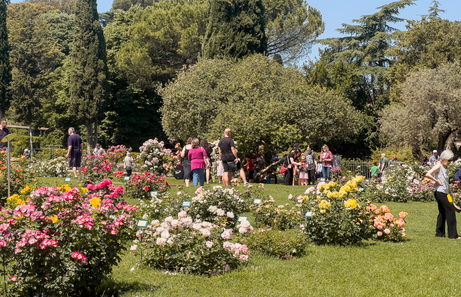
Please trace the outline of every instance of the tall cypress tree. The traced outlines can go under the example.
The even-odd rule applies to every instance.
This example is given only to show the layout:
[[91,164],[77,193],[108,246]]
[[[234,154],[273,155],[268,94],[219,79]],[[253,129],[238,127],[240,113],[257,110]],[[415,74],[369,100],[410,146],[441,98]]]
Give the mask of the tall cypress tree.
[[7,6],[5,0],[0,0],[0,121],[3,117],[3,113],[9,106],[9,101],[7,95],[7,89],[9,84],[11,80],[11,70],[9,58],[9,48],[7,26]]
[[84,124],[87,130],[87,148],[89,153],[90,146],[95,146],[98,139],[98,129],[99,119],[108,101],[107,98],[110,94],[108,90],[108,75],[106,46],[102,28],[99,22],[97,8],[96,0],[78,0],[76,3],[73,48],[71,54],[72,61],[70,95],[71,100],[70,113],[75,115],[76,120]]
[[204,57],[209,58],[224,56],[234,58],[241,58],[253,53],[266,53],[267,49],[267,39],[265,34],[264,7],[262,0],[211,0],[210,11],[205,40],[202,51]]
[[441,9],[438,7],[442,5],[436,0],[433,0],[431,4],[431,5],[428,10],[429,14],[430,15],[428,15],[430,19],[440,19],[440,18],[439,14],[444,12],[446,11]]

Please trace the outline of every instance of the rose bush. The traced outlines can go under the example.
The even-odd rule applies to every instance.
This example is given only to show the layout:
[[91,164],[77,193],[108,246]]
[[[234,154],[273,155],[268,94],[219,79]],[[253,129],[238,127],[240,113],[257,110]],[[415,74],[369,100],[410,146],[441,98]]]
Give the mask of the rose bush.
[[[236,268],[248,261],[247,246],[239,243],[230,243],[233,233],[232,229],[227,229],[213,223],[198,220],[194,221],[185,211],[181,211],[176,218],[168,217],[162,222],[154,219],[143,234],[138,233],[139,237],[143,236],[142,241],[136,240],[132,250],[138,250],[138,244],[144,256],[143,262],[150,267],[158,269],[201,274],[216,274]],[[251,232],[251,225],[246,221],[237,227],[244,230],[241,231]]]
[[142,170],[150,172],[157,174],[166,174],[172,169],[169,165],[173,158],[172,151],[164,148],[164,143],[160,142],[156,139],[148,139],[140,148],[140,154],[138,158]]
[[121,252],[126,249],[124,243],[133,239],[134,214],[138,209],[126,203],[120,197],[123,193],[123,187],[114,188],[110,180],[104,180],[101,184],[95,185],[90,184],[87,188],[72,189],[68,186],[32,189],[27,187],[18,195],[8,198],[8,206],[0,210],[0,242],[3,246],[0,251],[4,259],[10,259],[9,271],[12,276],[10,287],[11,294],[24,296],[41,295],[53,296],[72,295],[84,296],[97,295],[97,289],[103,280],[110,274],[112,267],[119,262]]
[[148,172],[144,172],[143,174],[134,173],[131,177],[127,184],[127,195],[132,198],[141,199],[151,199],[151,191],[156,191],[159,193],[163,192],[169,189],[169,185],[163,176],[159,176]]
[[[17,193],[27,184],[34,180],[34,172],[29,172],[29,162],[23,157],[16,158],[12,157],[10,161],[10,180],[10,193]],[[3,150],[0,154],[0,202],[3,206],[8,196],[8,168],[7,166],[8,162],[7,155]]]
[[33,165],[33,170],[37,176],[42,177],[63,177],[68,175],[68,160],[64,157],[58,157],[51,160],[46,160],[35,162]]
[[291,229],[299,225],[302,215],[300,208],[289,207],[288,203],[280,205],[276,205],[274,200],[271,196],[269,200],[264,200],[261,204],[257,205],[254,204],[249,207],[254,214],[256,226],[261,227],[266,227],[277,228],[278,230],[282,230]]
[[98,155],[84,156],[82,161],[83,165],[82,172],[87,179],[91,183],[96,183],[100,182],[105,179],[111,177],[116,171],[120,171],[124,166],[118,162],[122,162],[126,152],[126,149],[124,145],[120,145],[116,146],[113,146],[106,151]]

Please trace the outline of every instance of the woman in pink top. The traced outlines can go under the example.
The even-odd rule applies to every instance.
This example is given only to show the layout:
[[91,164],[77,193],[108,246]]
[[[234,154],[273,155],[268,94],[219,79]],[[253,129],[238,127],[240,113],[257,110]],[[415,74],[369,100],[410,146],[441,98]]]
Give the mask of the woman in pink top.
[[200,185],[203,186],[204,184],[204,169],[206,166],[204,159],[208,159],[206,152],[202,147],[199,147],[199,139],[194,138],[191,144],[193,148],[189,150],[188,157],[191,162],[191,167],[193,178],[193,184],[196,188],[198,184],[198,180],[200,177]]
[[322,162],[322,172],[323,176],[325,179],[329,179],[330,175],[329,176],[331,165],[332,167],[333,156],[328,147],[326,144],[324,144],[320,155],[320,162]]

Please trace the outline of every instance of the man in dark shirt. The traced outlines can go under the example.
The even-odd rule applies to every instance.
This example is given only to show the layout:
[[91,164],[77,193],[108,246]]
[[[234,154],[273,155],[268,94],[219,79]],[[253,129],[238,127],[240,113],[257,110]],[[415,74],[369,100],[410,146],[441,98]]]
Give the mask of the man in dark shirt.
[[75,134],[75,130],[72,127],[68,129],[69,138],[68,139],[68,153],[66,154],[66,158],[68,158],[69,162],[69,167],[73,169],[74,177],[77,178],[77,168],[79,172],[80,175],[81,159],[81,158],[83,150],[83,143],[80,136],[77,134]]
[[[2,120],[0,124],[0,147],[2,150],[7,148],[7,142],[1,142],[1,141],[5,136],[9,134],[9,130],[7,128],[7,122],[6,120]],[[11,150],[11,147],[10,148]]]
[[224,132],[224,137],[218,142],[219,156],[220,160],[222,160],[224,171],[222,179],[223,181],[223,186],[230,186],[229,171],[229,167],[228,162],[234,162],[245,185],[249,185],[246,181],[246,177],[242,166],[237,156],[237,152],[235,148],[235,144],[231,136],[231,130],[227,128]]

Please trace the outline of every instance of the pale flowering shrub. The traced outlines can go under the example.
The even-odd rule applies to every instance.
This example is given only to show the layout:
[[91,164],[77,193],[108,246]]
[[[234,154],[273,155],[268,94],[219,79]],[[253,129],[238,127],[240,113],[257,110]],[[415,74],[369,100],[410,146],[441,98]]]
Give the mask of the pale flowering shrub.
[[63,177],[67,175],[68,165],[68,160],[64,157],[58,157],[51,160],[36,161],[33,165],[33,169],[37,176],[44,177]]
[[201,187],[197,189],[196,196],[191,199],[191,206],[186,209],[189,215],[195,219],[213,222],[223,221],[224,220],[229,228],[233,228],[237,222],[238,216],[247,210],[249,203],[251,203],[251,190],[244,191],[247,193],[241,193],[237,188],[227,188],[225,189],[220,186],[215,186],[210,190],[205,190]]
[[171,166],[169,165],[173,160],[174,155],[170,149],[164,149],[164,143],[160,142],[156,139],[149,139],[143,143],[143,145],[139,148],[140,154],[138,157],[139,162],[141,165],[141,170],[146,171],[157,174],[165,174],[165,175],[171,171]]
[[285,230],[294,228],[299,225],[299,223],[302,217],[302,213],[299,208],[291,207],[290,208],[289,203],[283,204],[277,204],[273,198],[268,200],[264,200],[261,204],[257,205],[252,204],[249,208],[253,213],[255,220],[256,226],[261,227],[267,227],[274,228],[280,230]]
[[167,217],[175,215],[182,210],[182,201],[191,201],[191,196],[185,191],[179,191],[175,193],[168,191],[159,192],[158,196],[150,197],[150,200],[139,200],[139,213],[143,213],[143,218],[145,219],[154,220],[152,219],[162,220]]
[[[142,261],[150,267],[158,269],[192,273],[199,274],[216,274],[233,269],[248,262],[248,247],[239,243],[232,243],[233,230],[224,228],[220,226],[206,221],[194,220],[184,211],[178,212],[177,219],[170,216],[161,221],[157,220],[153,220],[143,233],[143,237],[142,241],[135,240],[137,247],[132,249],[138,251],[140,249],[144,256]],[[245,227],[248,233],[251,229],[249,223]]]
[[100,184],[78,189],[67,186],[32,189],[28,187],[20,194],[8,200],[8,206],[0,210],[0,241],[2,258],[12,261],[8,266],[9,274],[13,276],[9,288],[13,295],[27,296],[40,295],[54,296],[73,295],[78,296],[97,295],[97,290],[102,281],[111,273],[112,267],[120,261],[121,252],[126,249],[125,242],[133,239],[133,229],[135,221],[132,215],[137,211],[136,207],[129,205],[119,198],[123,193],[123,187],[114,188],[109,179]]

